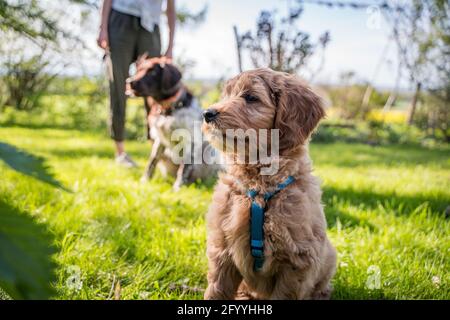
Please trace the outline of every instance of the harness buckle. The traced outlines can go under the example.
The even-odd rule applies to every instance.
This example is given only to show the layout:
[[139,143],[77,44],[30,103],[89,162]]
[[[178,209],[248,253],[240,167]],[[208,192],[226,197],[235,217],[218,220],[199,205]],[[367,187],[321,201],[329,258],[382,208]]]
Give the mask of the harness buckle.
[[264,244],[262,240],[253,240],[252,238],[251,243],[251,253],[254,258],[262,258],[264,255]]

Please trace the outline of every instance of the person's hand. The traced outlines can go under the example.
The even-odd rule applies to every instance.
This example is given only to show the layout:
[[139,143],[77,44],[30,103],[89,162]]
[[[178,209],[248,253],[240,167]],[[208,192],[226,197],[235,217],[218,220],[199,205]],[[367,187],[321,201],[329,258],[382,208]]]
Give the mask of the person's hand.
[[134,77],[134,78],[138,77],[139,79],[139,73],[142,72],[147,72],[147,70],[153,68],[155,64],[168,64],[172,63],[172,59],[165,56],[149,58],[146,54],[143,54],[136,62],[137,71]]
[[105,50],[107,49],[109,45],[108,32],[107,28],[103,27],[101,29],[100,27],[99,37],[98,35],[97,43],[99,47]]
[[172,60],[173,56],[173,48],[171,47],[169,47],[166,52],[164,56],[165,57],[170,60]]

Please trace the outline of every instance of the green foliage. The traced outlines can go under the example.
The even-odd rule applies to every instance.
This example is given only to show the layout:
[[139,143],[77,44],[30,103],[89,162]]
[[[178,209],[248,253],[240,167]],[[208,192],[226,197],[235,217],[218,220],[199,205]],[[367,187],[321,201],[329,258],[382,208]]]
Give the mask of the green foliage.
[[3,300],[9,300],[11,299],[0,287],[0,301]]
[[183,26],[190,25],[194,25],[194,26],[204,22],[205,21],[208,10],[208,6],[206,5],[199,11],[194,13],[187,8],[185,7],[181,7],[177,8],[177,20],[179,24]]
[[31,38],[41,38],[47,40],[53,40],[56,38],[57,30],[57,26],[56,22],[48,17],[46,10],[41,7],[37,1],[22,1],[0,0],[0,30],[5,31],[13,31],[27,36]]
[[380,92],[374,89],[371,94],[368,106],[363,110],[362,105],[364,95],[368,85],[356,84],[346,86],[340,87],[328,87],[327,92],[331,100],[332,105],[339,111],[339,116],[345,119],[366,119],[366,117],[370,111],[376,108],[382,109],[390,94]]
[[450,143],[450,80],[448,80],[447,88],[442,90],[448,90],[448,93],[439,93],[435,92],[428,95],[424,95],[421,100],[423,102],[418,106],[414,120],[414,124],[429,134],[445,142]]
[[143,141],[147,141],[147,134],[146,129],[147,131],[146,120],[146,113],[143,99],[137,98],[132,101],[133,102],[128,104],[127,108],[126,131],[126,135],[128,139]]
[[86,96],[74,96],[70,97],[53,95],[54,96],[46,96],[42,97],[42,107],[28,111],[17,111],[10,107],[6,107],[0,115],[1,122],[5,124],[11,124],[16,126],[45,127],[50,125],[53,127],[86,129],[97,130],[106,128],[107,110],[107,104],[105,98],[100,102],[90,104],[90,98]]
[[[86,51],[80,36],[73,33],[67,22],[71,14],[65,11],[70,3],[87,5],[92,3],[86,0],[65,0],[60,2],[50,3],[33,0],[0,0],[0,35],[2,39],[0,46],[0,67],[1,71],[0,86],[0,92],[2,96],[0,100],[0,110],[5,104],[15,107],[20,110],[29,110],[38,106],[41,98],[52,81],[58,73],[56,69],[65,69],[71,59],[67,58],[72,52],[82,50]],[[79,59],[79,52],[76,57]]]
[[[40,107],[27,111],[18,111],[11,107],[5,107],[0,114],[0,124],[16,126],[24,126],[38,128],[55,127],[60,128],[86,130],[107,132],[107,127],[109,116],[109,110],[108,101],[104,94],[98,93],[98,95],[88,95],[82,94],[78,96],[58,95],[47,95],[42,97]],[[146,140],[146,116],[143,99],[130,99],[127,108],[126,131],[127,139],[140,140]]]
[[92,99],[92,101],[96,101],[104,99],[109,88],[106,80],[103,76],[93,77],[89,77],[85,76],[79,77],[59,76],[58,81],[52,82],[48,88],[46,93],[49,95],[68,96],[88,97]]
[[195,96],[200,102],[200,103],[203,108],[207,108],[213,104],[219,101],[222,89],[223,81],[224,80],[220,80],[216,83],[206,83],[202,81],[188,81],[186,84],[189,89]]
[[435,76],[442,71],[450,72],[450,66],[446,57],[448,57],[450,45],[450,10],[449,3],[441,0],[412,0],[410,3],[403,5],[401,10],[387,11],[385,16],[387,20],[392,26],[393,34],[397,47],[399,55],[403,65],[408,71],[411,83],[415,84],[422,83],[427,89],[431,89],[435,86],[440,84],[443,79]]
[[[42,7],[42,4],[35,0],[24,0],[20,1],[10,0],[0,0],[0,31],[7,32],[11,31],[19,35],[23,35],[35,40],[44,42],[49,41],[54,41],[57,39],[58,33],[62,31],[59,26],[57,21],[51,17],[48,11]],[[86,0],[67,0],[70,2],[81,4],[90,4],[90,1]]]
[[[109,112],[107,93],[107,84],[102,77],[96,78],[83,77],[79,78],[65,77],[58,77],[56,81],[52,81],[47,88],[45,95],[41,96],[37,105],[29,110],[18,110],[11,106],[5,106],[0,115],[0,123],[6,125],[35,127],[39,128],[51,126],[61,128],[106,131]],[[126,133],[128,139],[146,140],[146,115],[143,100],[139,98],[128,99],[127,112]],[[218,101],[220,94],[219,84],[212,84],[206,85],[200,82],[188,82],[187,85],[199,99],[202,106],[206,107]]]
[[50,61],[43,57],[44,51],[27,58],[22,50],[21,52],[13,52],[9,53],[10,56],[14,55],[14,60],[10,59],[6,60],[3,64],[4,74],[1,79],[0,83],[1,91],[5,92],[6,99],[0,106],[1,108],[5,104],[13,106],[19,110],[30,110],[36,108],[39,104],[41,98],[50,84],[56,76],[49,74],[47,70],[51,63]]
[[376,121],[369,121],[365,122],[359,121],[325,121],[313,135],[313,141],[320,143],[334,143],[338,142],[359,143],[374,145],[390,145],[394,144],[401,145],[414,145],[432,148],[437,147],[445,143],[445,140],[436,138],[436,137],[425,132],[416,127],[412,127],[405,124],[393,124]]
[[35,221],[26,214],[11,206],[2,199],[0,199],[0,287],[11,297],[15,299],[48,299],[54,294],[54,290],[50,285],[56,279],[54,274],[55,264],[52,260],[52,256],[56,251],[52,244],[52,239],[42,225],[38,225]]
[[[71,60],[79,60],[80,52],[84,54],[89,53],[89,49],[84,43],[82,37],[71,30],[69,21],[83,27],[87,22],[90,16],[100,1],[96,0],[65,0],[60,2],[50,3],[33,0],[0,0],[0,34],[3,40],[0,44],[1,57],[0,64],[1,73],[0,86],[0,111],[5,104],[21,110],[30,110],[39,106],[40,100],[58,73],[56,69],[63,70],[69,65]],[[177,12],[178,21],[184,25],[195,25],[204,21],[207,13],[207,5],[201,11],[193,12],[184,7],[179,8]],[[82,5],[81,18],[66,10],[71,4]],[[104,95],[89,95],[93,98],[100,98]]]

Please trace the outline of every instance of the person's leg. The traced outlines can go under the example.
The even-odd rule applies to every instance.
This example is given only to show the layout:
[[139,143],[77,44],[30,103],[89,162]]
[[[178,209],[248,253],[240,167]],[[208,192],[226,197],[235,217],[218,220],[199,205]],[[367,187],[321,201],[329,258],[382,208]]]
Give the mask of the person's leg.
[[134,54],[138,37],[138,33],[134,26],[133,19],[138,19],[131,16],[112,11],[109,21],[109,40],[113,79],[110,79],[110,128],[111,138],[115,141],[116,149],[116,156],[124,158],[124,161],[126,156],[124,147],[125,131],[126,102],[125,87],[125,83],[128,76],[129,66],[133,62]]
[[[159,57],[161,54],[161,42],[159,26],[155,26],[155,29],[151,32],[141,27],[139,32],[137,48],[137,57],[145,53],[150,57]],[[146,112],[147,120],[146,124],[147,136],[148,140],[151,140],[150,133],[150,127],[148,119],[152,109],[152,106],[149,100],[152,101],[152,99],[144,99],[144,103]]]
[[138,35],[137,51],[137,55],[139,56],[145,53],[147,53],[149,57],[159,57],[161,54],[161,44],[160,31],[159,26],[155,26],[154,31],[149,31],[141,27],[140,27]]

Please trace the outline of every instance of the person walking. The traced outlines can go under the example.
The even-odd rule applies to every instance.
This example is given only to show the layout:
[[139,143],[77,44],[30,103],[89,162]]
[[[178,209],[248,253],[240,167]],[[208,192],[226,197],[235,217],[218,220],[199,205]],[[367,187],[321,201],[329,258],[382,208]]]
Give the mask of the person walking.
[[[146,54],[150,57],[161,57],[160,18],[162,11],[162,0],[103,0],[100,29],[97,41],[99,47],[105,50],[106,58],[110,60],[109,84],[110,88],[110,119],[109,123],[111,138],[115,141],[116,157],[116,162],[127,167],[136,167],[135,163],[125,151],[125,135],[126,97],[125,90],[130,66],[141,54]],[[176,17],[175,0],[167,0],[167,7],[166,11],[169,31],[168,46],[164,55],[171,60],[173,53]],[[150,112],[151,107],[144,98],[146,111]]]

